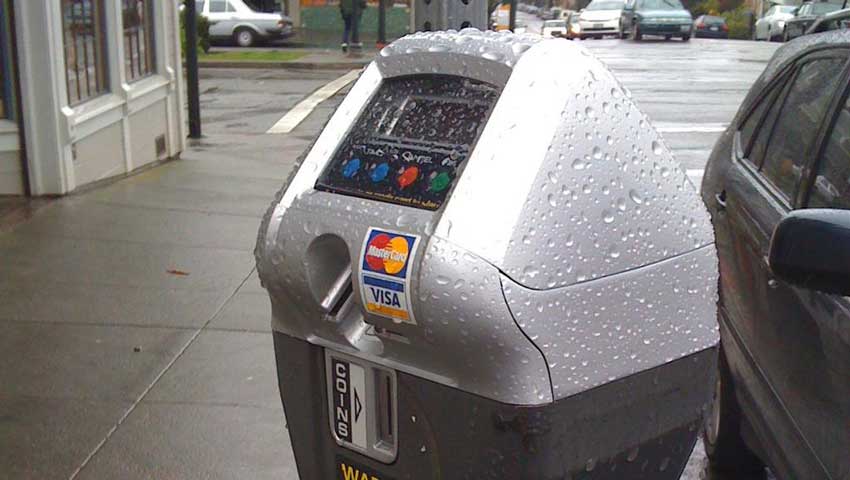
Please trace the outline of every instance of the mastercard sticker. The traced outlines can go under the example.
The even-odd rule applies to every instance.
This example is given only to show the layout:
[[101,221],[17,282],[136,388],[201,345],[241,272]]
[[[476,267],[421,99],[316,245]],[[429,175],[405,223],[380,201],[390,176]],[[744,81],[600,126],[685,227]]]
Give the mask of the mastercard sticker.
[[412,261],[420,237],[370,228],[364,242],[361,261],[361,298],[365,309],[372,314],[391,319],[398,323],[416,324],[409,300],[410,278],[409,278]]

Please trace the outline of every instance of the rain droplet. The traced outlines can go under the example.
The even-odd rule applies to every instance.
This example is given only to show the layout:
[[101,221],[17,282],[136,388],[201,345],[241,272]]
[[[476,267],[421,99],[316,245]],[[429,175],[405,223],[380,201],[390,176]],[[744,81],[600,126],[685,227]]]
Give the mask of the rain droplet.
[[608,210],[604,210],[602,218],[605,223],[608,224],[612,223],[614,221],[614,217],[613,213]]
[[662,151],[662,147],[660,143],[656,141],[652,141],[652,149],[653,153],[657,155],[661,155],[663,150]]
[[629,195],[632,201],[639,205],[643,204],[644,201],[640,194],[634,190],[629,190]]

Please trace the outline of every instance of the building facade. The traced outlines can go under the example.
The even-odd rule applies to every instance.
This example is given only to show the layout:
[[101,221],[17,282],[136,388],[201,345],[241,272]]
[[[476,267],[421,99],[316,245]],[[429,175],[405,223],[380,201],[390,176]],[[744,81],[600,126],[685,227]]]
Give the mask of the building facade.
[[184,149],[186,135],[179,13],[177,0],[0,0],[0,134],[0,195],[62,195],[97,181],[126,174],[158,161],[177,156]]

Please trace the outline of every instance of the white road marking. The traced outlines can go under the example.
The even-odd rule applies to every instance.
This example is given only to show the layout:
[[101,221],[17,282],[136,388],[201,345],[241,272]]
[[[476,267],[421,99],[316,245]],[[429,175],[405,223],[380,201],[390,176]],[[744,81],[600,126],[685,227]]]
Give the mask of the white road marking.
[[284,134],[289,133],[293,130],[321,103],[334,95],[344,87],[356,79],[362,70],[352,70],[346,74],[330,82],[316,91],[289,111],[274,125],[265,133],[270,134]]
[[728,126],[727,124],[719,123],[672,123],[658,122],[653,124],[659,133],[721,133],[725,131]]

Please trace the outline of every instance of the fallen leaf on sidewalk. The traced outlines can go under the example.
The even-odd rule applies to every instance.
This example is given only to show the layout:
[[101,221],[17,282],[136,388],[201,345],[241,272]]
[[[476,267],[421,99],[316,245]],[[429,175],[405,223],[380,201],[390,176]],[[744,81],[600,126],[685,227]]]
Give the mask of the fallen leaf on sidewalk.
[[190,274],[189,272],[181,271],[182,270],[169,269],[168,271],[167,269],[167,273],[178,276],[189,276]]

